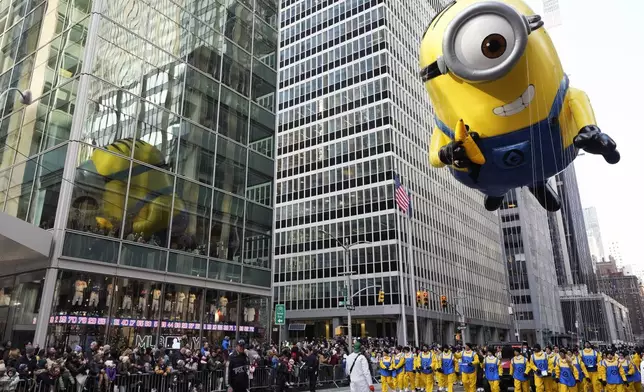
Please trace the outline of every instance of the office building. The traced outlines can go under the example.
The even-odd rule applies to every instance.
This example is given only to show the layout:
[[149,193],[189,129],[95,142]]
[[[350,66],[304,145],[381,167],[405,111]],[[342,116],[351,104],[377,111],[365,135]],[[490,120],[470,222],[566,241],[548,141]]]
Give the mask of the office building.
[[565,332],[554,262],[553,249],[548,226],[548,214],[540,205],[531,193],[526,188],[519,188],[509,192],[499,214],[503,233],[505,254],[514,318],[520,334],[520,340],[532,345],[536,343],[544,345],[553,343],[556,338]]
[[[420,341],[451,342],[456,338],[457,308],[469,325],[462,338],[474,341],[496,340],[507,332],[510,323],[504,261],[501,254],[498,217],[484,210],[480,195],[458,184],[446,170],[430,169],[426,153],[432,127],[430,103],[418,74],[418,46],[426,26],[439,7],[438,1],[416,0],[365,0],[337,1],[283,0],[281,9],[279,94],[277,150],[274,294],[275,301],[287,305],[287,327],[293,336],[330,336],[347,323],[347,310],[343,307],[346,275],[352,273],[353,321],[352,336],[389,336],[404,340],[402,314],[406,314],[408,337],[412,341],[412,306],[417,300],[412,288],[405,219],[398,213],[394,200],[394,173],[400,174],[404,186],[411,191],[413,215],[413,259],[416,290],[428,293],[428,305],[418,309]],[[440,295],[448,296],[447,312],[440,305]],[[380,289],[385,293],[384,305],[376,302]],[[346,268],[343,245],[350,246]]]
[[82,0],[12,3],[3,12],[2,90],[12,87],[32,91],[34,102],[23,106],[11,91],[2,113],[0,163],[0,238],[3,266],[0,279],[0,340],[11,340],[17,348],[28,342],[69,346],[96,341],[111,343],[113,347],[167,345],[184,336],[196,347],[203,338],[216,343],[225,336],[264,339],[271,324],[271,247],[273,199],[276,63],[278,5],[273,0],[169,1]]
[[596,207],[589,207],[584,209],[584,218],[589,245],[592,259],[593,259],[593,266],[595,266],[597,262],[601,262],[605,256],[603,241],[601,233]]
[[[629,309],[605,293],[589,293],[584,285],[575,287],[568,287],[560,291],[561,304],[563,311],[565,328],[569,333],[570,339],[561,340],[562,345],[577,344],[579,336],[596,344],[614,344],[631,343],[635,341],[630,318]],[[583,324],[580,330],[580,325],[572,315],[576,314],[576,309],[580,309],[583,316]]]
[[610,241],[608,249],[609,249],[608,254],[613,257],[618,267],[623,267],[624,265],[624,261],[621,250],[619,241]]
[[[617,335],[612,335],[611,329],[616,324],[615,317],[608,316],[612,311],[600,303],[614,303],[615,298],[611,298],[597,289],[597,280],[593,265],[575,172],[574,164],[556,176],[557,191],[562,200],[562,207],[560,211],[548,214],[548,219],[558,285],[563,317],[565,334],[560,337],[560,342],[572,342],[577,344],[584,339],[595,340],[597,331],[597,338],[606,343],[622,339]],[[601,268],[601,263],[597,263],[597,270]],[[624,332],[623,336],[629,336]]]
[[644,300],[641,294],[639,280],[636,276],[628,275],[624,274],[616,265],[615,260],[611,260],[600,264],[602,273],[598,278],[598,282],[600,291],[609,295],[628,308],[632,327],[633,333],[638,340],[644,340]]
[[551,217],[550,222],[556,232],[550,234],[565,239],[567,257],[555,258],[556,269],[559,277],[560,285],[586,285],[590,292],[597,292],[596,280],[588,240],[574,164],[556,176],[557,192],[562,200],[562,207],[560,211],[555,213],[555,217]]

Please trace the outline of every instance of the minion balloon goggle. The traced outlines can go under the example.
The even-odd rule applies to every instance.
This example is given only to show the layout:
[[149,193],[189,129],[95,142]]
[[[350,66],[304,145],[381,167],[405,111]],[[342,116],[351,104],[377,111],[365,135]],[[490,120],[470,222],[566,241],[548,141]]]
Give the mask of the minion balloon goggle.
[[[473,4],[462,11],[448,24],[443,37],[442,46],[443,55],[421,71],[421,79],[425,82],[450,72],[460,78],[472,82],[481,82],[495,80],[507,74],[519,60],[523,54],[527,45],[529,34],[543,26],[543,22],[539,15],[526,16],[519,13],[512,7],[504,3],[492,1],[486,1]],[[453,2],[434,18],[440,18],[442,13],[456,2]]]

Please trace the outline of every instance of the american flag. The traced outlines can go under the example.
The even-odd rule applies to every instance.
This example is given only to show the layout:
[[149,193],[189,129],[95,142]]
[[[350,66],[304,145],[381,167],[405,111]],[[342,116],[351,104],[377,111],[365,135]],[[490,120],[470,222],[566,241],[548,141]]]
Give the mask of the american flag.
[[395,196],[396,202],[398,206],[403,213],[411,213],[411,206],[410,195],[409,195],[400,181],[400,177],[397,175],[395,175]]

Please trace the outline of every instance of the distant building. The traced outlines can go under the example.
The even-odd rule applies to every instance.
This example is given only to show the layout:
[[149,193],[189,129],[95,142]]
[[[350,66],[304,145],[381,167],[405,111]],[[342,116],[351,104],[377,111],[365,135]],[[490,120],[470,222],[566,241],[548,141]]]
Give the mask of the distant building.
[[597,264],[597,274],[600,276],[606,276],[611,275],[618,274],[622,272],[622,268],[617,265],[616,261],[613,257],[609,255],[607,259],[605,259],[600,263]]
[[617,241],[611,241],[609,244],[609,255],[613,257],[615,260],[617,264],[617,266],[621,267],[624,265],[624,261],[622,255],[620,247],[620,243]]
[[[574,166],[572,164],[568,169],[556,176],[557,190],[562,200],[562,207],[560,211],[547,214],[553,251],[555,269],[559,288],[565,333],[558,340],[565,344],[572,342],[578,344],[584,339],[601,341],[607,343],[632,340],[632,335],[630,322],[623,323],[624,314],[630,318],[629,312],[624,313],[617,301],[598,290],[595,269],[601,268],[600,259],[595,260],[596,266],[591,255],[591,244],[589,244],[587,226],[584,220]],[[615,329],[617,324],[622,328],[621,332]]]
[[504,241],[504,250],[507,261],[507,268],[509,279],[509,287],[517,325],[520,331],[520,340],[526,341],[531,345],[538,343],[543,345],[555,343],[550,339],[565,333],[561,306],[558,293],[558,285],[553,256],[553,248],[548,229],[548,214],[527,189],[518,188],[508,193],[505,203],[499,213]]
[[593,260],[593,267],[598,262],[600,262],[605,256],[604,248],[596,207],[589,207],[583,209],[586,229],[590,250],[591,256]]
[[600,272],[598,279],[598,284],[600,291],[609,295],[628,308],[633,331],[636,338],[644,341],[644,301],[641,294],[639,280],[636,276],[629,276],[623,273],[616,265],[614,260],[597,264]]
[[[570,316],[564,317],[564,322],[566,330],[571,332],[575,339],[580,332],[585,339],[598,343],[602,342],[616,344],[634,341],[633,331],[628,308],[604,293],[589,293],[581,286],[570,286],[559,291],[563,313]],[[584,328],[580,330],[581,326],[573,316],[577,307],[581,310]]]
[[562,280],[572,279],[566,284],[586,285],[591,293],[597,290],[594,270],[584,221],[583,212],[574,165],[570,165],[567,169],[556,176],[557,191],[562,200],[561,223],[557,223],[558,235],[564,235],[568,255],[567,266],[561,264],[567,260],[556,260],[556,268],[558,273],[564,273],[565,277],[557,278],[562,286]]

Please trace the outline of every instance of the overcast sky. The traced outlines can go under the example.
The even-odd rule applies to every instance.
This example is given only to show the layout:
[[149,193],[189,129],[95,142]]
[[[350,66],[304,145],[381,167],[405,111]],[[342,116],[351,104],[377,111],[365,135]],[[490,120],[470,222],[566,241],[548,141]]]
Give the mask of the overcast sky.
[[[606,164],[602,157],[586,155],[577,158],[575,162],[583,207],[596,206],[606,250],[610,240],[619,240],[625,264],[633,264],[644,269],[644,253],[640,244],[644,245],[642,237],[644,220],[644,152],[636,135],[644,135],[644,29],[643,25],[644,1],[626,0],[559,0],[561,25],[548,29],[556,45],[565,70],[570,76],[571,84],[585,91],[589,96],[593,106],[599,127],[615,139],[622,156],[621,162],[613,166]],[[543,0],[526,0],[536,13],[543,13]]]

